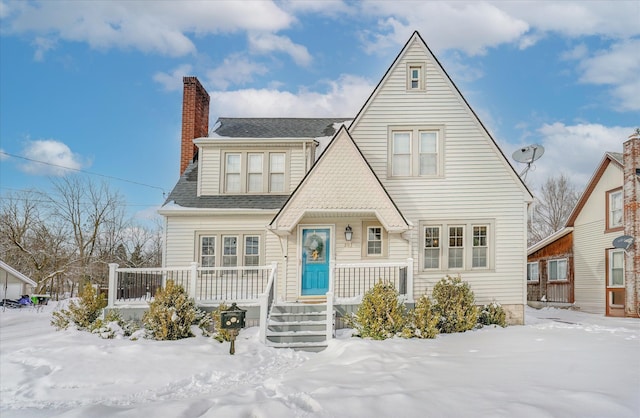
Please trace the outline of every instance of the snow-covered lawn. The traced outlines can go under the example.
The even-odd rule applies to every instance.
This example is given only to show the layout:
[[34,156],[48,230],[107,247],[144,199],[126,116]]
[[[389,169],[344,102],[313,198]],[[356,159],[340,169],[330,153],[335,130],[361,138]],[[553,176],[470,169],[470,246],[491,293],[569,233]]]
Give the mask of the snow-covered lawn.
[[53,303],[40,313],[30,309],[0,311],[0,414],[3,418],[18,417],[400,417],[640,417],[640,320],[618,319],[556,309],[526,310],[527,325],[484,329],[458,334],[440,335],[434,340],[398,339],[375,341],[351,338],[345,329],[321,354],[268,348],[257,342],[257,328],[243,329],[236,344],[236,355],[229,355],[229,346],[201,336],[174,342],[105,340],[91,334],[72,330],[57,332],[49,325]]

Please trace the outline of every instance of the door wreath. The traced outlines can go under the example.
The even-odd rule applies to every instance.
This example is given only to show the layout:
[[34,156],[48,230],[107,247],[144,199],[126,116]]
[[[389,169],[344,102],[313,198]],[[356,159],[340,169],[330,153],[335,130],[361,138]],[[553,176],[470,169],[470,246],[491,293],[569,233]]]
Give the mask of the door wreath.
[[318,235],[314,233],[314,234],[310,236],[307,240],[306,247],[311,254],[312,259],[315,261],[321,256],[324,244],[323,243],[323,239]]

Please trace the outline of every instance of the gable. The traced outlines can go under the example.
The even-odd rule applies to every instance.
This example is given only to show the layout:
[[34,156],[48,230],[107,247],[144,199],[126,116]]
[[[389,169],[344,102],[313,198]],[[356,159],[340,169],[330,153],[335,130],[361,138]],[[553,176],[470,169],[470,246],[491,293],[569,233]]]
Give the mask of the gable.
[[[454,162],[474,168],[481,164],[488,166],[487,175],[494,178],[499,177],[501,182],[508,181],[523,195],[526,201],[532,201],[533,197],[527,187],[511,165],[489,133],[419,34],[415,32],[387,71],[350,126],[349,131],[378,176],[386,186],[385,178],[389,177],[386,157],[388,136],[387,128],[413,126],[437,130],[441,130],[448,141],[443,148],[443,162]],[[424,69],[424,90],[414,91],[408,88],[408,69],[414,65],[422,65]],[[448,177],[447,167],[443,167],[442,177]]]
[[342,127],[332,140],[327,149],[306,176],[281,210],[271,222],[270,227],[275,233],[288,234],[306,214],[327,213],[372,214],[376,216],[388,232],[404,232],[410,227],[369,166],[346,129]]
[[4,276],[5,281],[10,276],[18,280],[35,287],[38,284],[30,278],[15,269],[4,262],[0,260],[0,270],[4,271],[6,275]]

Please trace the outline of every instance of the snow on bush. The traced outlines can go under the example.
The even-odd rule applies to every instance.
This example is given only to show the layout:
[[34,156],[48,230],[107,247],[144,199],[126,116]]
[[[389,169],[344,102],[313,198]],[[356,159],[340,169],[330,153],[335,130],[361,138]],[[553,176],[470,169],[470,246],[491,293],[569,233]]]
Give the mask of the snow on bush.
[[462,281],[460,277],[454,277],[446,276],[435,285],[432,293],[434,301],[433,309],[438,318],[438,327],[440,332],[445,333],[463,332],[475,328],[478,321],[478,310],[474,303],[475,301],[474,295],[468,283]]
[[484,305],[481,310],[478,321],[482,325],[490,325],[494,324],[502,327],[506,327],[506,315],[504,310],[500,304],[494,301],[488,305]]
[[155,295],[154,301],[150,302],[148,311],[143,316],[142,323],[147,330],[149,337],[158,340],[175,340],[194,336],[191,330],[191,326],[197,318],[197,309],[193,300],[189,298],[182,286],[175,284],[172,280],[168,280],[164,289],[159,290]]
[[431,300],[424,294],[418,301],[414,309],[410,313],[407,323],[407,325],[403,333],[404,338],[405,337],[429,338],[427,339],[435,338],[438,333],[438,316],[433,310]]
[[70,301],[67,309],[62,309],[53,312],[52,316],[51,325],[55,327],[59,330],[68,328],[71,324],[75,325],[78,330],[91,330],[94,322],[98,319],[107,303],[103,294],[98,294],[91,284],[87,282],[81,291],[79,299]]
[[350,324],[356,332],[355,335],[364,338],[371,338],[377,340],[384,340],[402,332],[405,327],[406,321],[406,310],[404,305],[398,298],[399,295],[392,283],[380,281],[373,286],[374,287],[365,294],[361,303],[356,313],[350,320]]

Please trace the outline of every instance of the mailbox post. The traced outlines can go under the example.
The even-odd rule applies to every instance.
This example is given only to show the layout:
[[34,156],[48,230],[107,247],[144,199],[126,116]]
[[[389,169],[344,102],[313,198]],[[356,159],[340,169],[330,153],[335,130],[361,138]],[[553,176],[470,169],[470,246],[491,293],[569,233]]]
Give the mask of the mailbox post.
[[246,310],[239,308],[235,302],[226,310],[221,312],[221,322],[220,327],[223,329],[228,330],[231,338],[230,353],[233,356],[235,352],[235,341],[240,329],[245,327],[245,322]]

